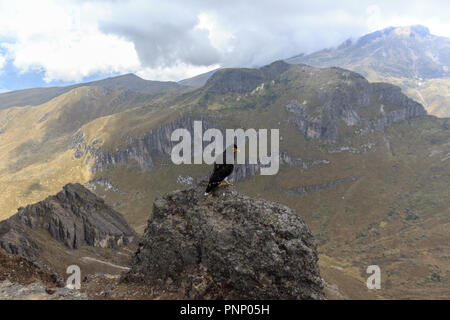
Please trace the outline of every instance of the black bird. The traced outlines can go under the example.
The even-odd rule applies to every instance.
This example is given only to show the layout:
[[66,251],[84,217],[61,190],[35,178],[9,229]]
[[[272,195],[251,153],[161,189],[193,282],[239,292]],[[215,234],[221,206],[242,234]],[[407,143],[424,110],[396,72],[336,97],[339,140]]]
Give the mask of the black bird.
[[[232,162],[231,164],[227,163],[227,154],[233,151],[233,159],[235,159],[237,151],[237,145],[235,144],[229,147],[220,155],[216,159],[220,157],[223,159],[222,163],[218,163],[217,159],[214,163],[214,167],[212,175],[210,177],[205,193],[205,195],[208,195],[218,187],[224,185],[233,185],[229,182],[224,179],[226,179],[233,172],[234,168],[234,164]],[[221,183],[225,180],[226,183]]]

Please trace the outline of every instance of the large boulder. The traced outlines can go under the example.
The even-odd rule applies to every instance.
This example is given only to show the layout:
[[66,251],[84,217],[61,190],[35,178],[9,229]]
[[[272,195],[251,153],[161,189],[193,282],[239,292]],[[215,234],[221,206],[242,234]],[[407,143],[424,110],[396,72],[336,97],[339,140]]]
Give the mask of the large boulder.
[[124,276],[123,281],[141,281],[160,289],[181,291],[181,296],[198,299],[324,299],[323,286],[318,264],[317,246],[311,231],[300,216],[288,207],[260,199],[254,199],[236,192],[234,187],[222,187],[211,197],[204,197],[206,182],[203,182],[186,190],[172,192],[155,200],[152,215],[132,262],[132,269]]

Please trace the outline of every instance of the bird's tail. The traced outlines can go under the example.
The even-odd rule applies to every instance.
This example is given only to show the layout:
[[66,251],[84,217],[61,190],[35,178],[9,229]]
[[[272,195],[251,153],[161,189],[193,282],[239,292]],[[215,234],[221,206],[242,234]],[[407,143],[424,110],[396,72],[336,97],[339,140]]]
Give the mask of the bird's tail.
[[205,193],[205,195],[207,195],[213,191],[213,190],[220,184],[215,182],[211,182],[209,183],[208,183]]

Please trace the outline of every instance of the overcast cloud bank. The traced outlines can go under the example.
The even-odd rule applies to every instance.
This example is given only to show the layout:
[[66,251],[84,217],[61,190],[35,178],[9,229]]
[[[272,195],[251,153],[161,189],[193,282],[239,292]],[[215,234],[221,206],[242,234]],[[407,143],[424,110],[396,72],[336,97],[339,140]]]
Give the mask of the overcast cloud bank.
[[44,0],[36,1],[18,0],[12,1],[0,0],[0,74],[6,63],[12,63],[21,73],[43,71],[45,81],[81,81],[85,78],[97,74],[112,74],[133,72],[146,79],[167,80],[178,80],[208,71],[219,67],[260,66],[278,59],[287,58],[300,53],[308,53],[327,47],[335,46],[349,37],[358,37],[366,33],[390,26],[421,24],[428,26],[433,34],[450,36],[449,3],[445,1],[324,1],[316,2],[295,0],[261,1],[172,1],[168,2],[143,0],[115,1],[100,0],[86,1],[65,0],[59,1]]

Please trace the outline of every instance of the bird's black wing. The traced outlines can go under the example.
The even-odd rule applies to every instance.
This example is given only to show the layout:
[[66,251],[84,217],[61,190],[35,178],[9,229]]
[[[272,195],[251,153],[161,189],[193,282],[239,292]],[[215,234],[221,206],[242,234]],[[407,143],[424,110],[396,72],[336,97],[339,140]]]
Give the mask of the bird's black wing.
[[207,185],[206,193],[208,193],[215,189],[223,180],[233,172],[234,166],[233,164],[218,164],[214,163],[214,170],[209,180],[208,187]]
[[214,163],[214,169],[212,174],[210,177],[208,185],[206,189],[206,193],[209,193],[219,186],[220,183],[228,176],[233,172],[234,167],[233,163],[229,164],[227,164],[227,152],[232,152],[232,148],[229,148],[216,158],[222,160],[221,163],[217,163],[217,159]]

